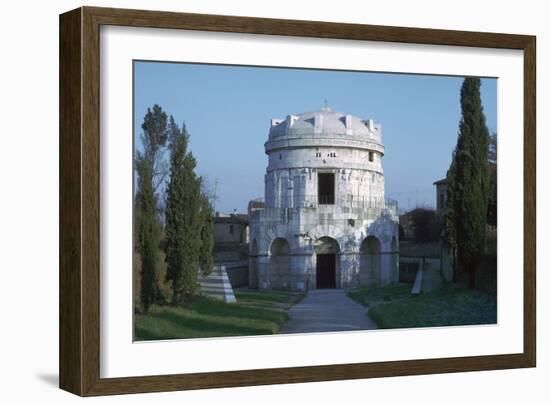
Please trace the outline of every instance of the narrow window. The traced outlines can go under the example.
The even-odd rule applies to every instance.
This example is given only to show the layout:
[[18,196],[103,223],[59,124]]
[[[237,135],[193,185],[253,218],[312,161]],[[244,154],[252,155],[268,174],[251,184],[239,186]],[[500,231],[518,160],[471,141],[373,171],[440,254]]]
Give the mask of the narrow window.
[[282,154],[279,154],[279,158],[281,161],[282,157]]
[[374,158],[374,153],[371,151],[370,151],[368,156],[369,160],[369,162],[373,162]]
[[334,204],[335,196],[335,175],[332,173],[318,173],[318,204]]
[[229,232],[230,234],[234,234],[234,227],[235,226],[231,225],[229,227]]

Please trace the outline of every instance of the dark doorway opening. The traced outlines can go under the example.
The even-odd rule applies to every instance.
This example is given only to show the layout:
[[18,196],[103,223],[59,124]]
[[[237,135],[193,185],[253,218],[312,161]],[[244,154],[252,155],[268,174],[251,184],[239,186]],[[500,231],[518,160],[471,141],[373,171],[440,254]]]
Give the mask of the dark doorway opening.
[[334,173],[318,173],[318,200],[319,204],[334,204],[335,197],[335,177]]
[[316,288],[336,288],[336,254],[317,254],[316,273]]

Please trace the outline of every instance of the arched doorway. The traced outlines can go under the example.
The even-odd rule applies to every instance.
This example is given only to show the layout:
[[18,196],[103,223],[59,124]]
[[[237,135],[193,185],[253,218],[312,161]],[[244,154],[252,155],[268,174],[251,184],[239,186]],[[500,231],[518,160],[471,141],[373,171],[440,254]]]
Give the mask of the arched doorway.
[[315,245],[316,261],[316,288],[337,288],[337,275],[339,271],[339,254],[340,252],[338,244],[334,239],[327,237],[321,237]]
[[290,244],[285,238],[277,238],[272,241],[270,248],[269,278],[272,288],[288,288],[288,278],[291,272],[290,265]]
[[380,242],[376,237],[371,235],[365,238],[361,244],[360,249],[360,269],[359,277],[360,285],[365,286],[378,286],[380,283],[380,273],[381,247]]
[[274,240],[273,241],[270,248],[270,253],[272,257],[278,257],[288,255],[290,252],[290,246],[287,240],[279,237]]

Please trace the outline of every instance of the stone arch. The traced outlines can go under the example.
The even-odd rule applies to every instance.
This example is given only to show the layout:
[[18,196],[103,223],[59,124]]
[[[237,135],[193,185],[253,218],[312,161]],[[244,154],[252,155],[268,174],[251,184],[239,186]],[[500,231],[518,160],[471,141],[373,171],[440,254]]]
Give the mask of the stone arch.
[[311,238],[317,241],[316,242],[323,238],[331,238],[338,244],[339,250],[341,250],[340,245],[338,241],[340,239],[344,236],[342,229],[335,225],[331,224],[327,225],[317,225],[313,227],[308,231]]
[[375,236],[370,235],[363,240],[360,247],[360,257],[359,280],[361,286],[376,286],[380,285],[381,275],[381,243]]
[[368,235],[362,242],[360,248],[360,252],[365,254],[369,253],[374,254],[380,254],[381,250],[381,244],[377,237],[376,237],[372,235]]
[[340,247],[338,243],[334,238],[327,236],[323,236],[318,239],[315,244],[314,247],[316,254],[325,254],[329,253],[340,254]]
[[271,243],[269,250],[270,257],[269,260],[269,276],[272,289],[273,288],[289,288],[290,286],[289,279],[291,275],[290,243],[285,238],[277,237]]
[[337,288],[341,287],[340,268],[340,247],[338,243],[333,237],[324,236],[317,239],[314,246],[315,256],[315,282],[316,288]]
[[280,237],[276,237],[272,242],[270,246],[270,255],[273,256],[279,256],[288,255],[290,252],[290,245],[288,241],[284,238]]

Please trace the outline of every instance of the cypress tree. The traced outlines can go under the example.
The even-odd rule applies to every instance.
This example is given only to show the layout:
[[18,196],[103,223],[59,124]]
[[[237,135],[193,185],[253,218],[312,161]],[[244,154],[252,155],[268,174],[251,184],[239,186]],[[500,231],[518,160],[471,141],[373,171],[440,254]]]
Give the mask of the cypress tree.
[[163,155],[166,143],[168,138],[167,115],[157,103],[152,108],[148,108],[141,127],[142,131],[143,157],[148,160],[150,166],[149,179],[152,183],[153,191],[156,192],[158,188],[164,180],[166,173],[165,161]]
[[480,94],[481,82],[479,78],[468,78],[464,80],[461,90],[461,106],[462,116],[459,126],[458,139],[454,154],[454,159],[451,165],[450,183],[454,229],[454,235],[456,243],[458,264],[469,271],[469,285],[473,288],[476,284],[475,276],[477,263],[484,252],[487,216],[489,181],[488,162],[488,150],[489,132],[486,126]]
[[138,252],[141,260],[140,298],[142,309],[146,314],[151,304],[160,297],[158,278],[160,231],[156,190],[165,175],[163,153],[167,138],[167,117],[160,106],[155,104],[152,109],[148,108],[141,127],[142,131],[141,139],[144,152],[137,152],[135,158],[135,167],[138,177],[135,211],[135,226]]
[[488,224],[495,226],[497,225],[497,133],[492,133],[489,138],[488,163],[489,161],[489,190],[488,211],[487,218]]
[[211,273],[213,266],[214,231],[213,216],[213,209],[210,201],[207,195],[203,193],[201,196],[201,232],[200,236],[201,242],[199,260],[200,267],[202,275],[207,275]]
[[455,196],[455,175],[456,171],[455,154],[453,151],[451,166],[447,172],[447,200],[446,211],[444,219],[445,237],[450,254],[452,258],[453,272],[453,281],[455,281],[457,272],[456,261],[456,226],[455,228],[456,215],[454,210]]
[[137,158],[136,163],[136,169],[138,173],[138,192],[136,196],[137,207],[139,211],[138,219],[136,225],[138,249],[141,260],[140,299],[143,312],[147,313],[151,304],[157,299],[158,293],[157,270],[159,229],[158,224],[155,218],[155,199],[151,179],[151,167],[148,160],[144,158]]
[[169,170],[170,178],[166,190],[166,208],[165,213],[166,235],[166,257],[167,269],[165,281],[170,281],[173,293],[172,303],[176,304],[184,301],[195,293],[197,286],[197,276],[200,262],[201,226],[200,208],[201,204],[200,180],[195,173],[196,162],[191,152],[187,151],[189,136],[185,127],[179,128],[171,116],[169,129],[170,135],[170,166]]

